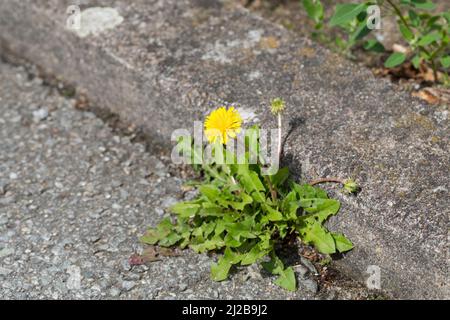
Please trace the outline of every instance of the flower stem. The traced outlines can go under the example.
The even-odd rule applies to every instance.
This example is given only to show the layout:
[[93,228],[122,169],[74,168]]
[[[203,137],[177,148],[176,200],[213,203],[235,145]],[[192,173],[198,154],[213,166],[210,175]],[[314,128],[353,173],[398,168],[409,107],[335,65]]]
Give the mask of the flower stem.
[[277,117],[278,119],[278,148],[277,153],[278,151],[278,158],[280,164],[281,159],[282,141],[282,123],[281,112],[279,112]]
[[318,179],[312,180],[309,184],[312,186],[323,183],[331,182],[336,183],[345,184],[345,180],[344,179],[336,178],[320,178]]

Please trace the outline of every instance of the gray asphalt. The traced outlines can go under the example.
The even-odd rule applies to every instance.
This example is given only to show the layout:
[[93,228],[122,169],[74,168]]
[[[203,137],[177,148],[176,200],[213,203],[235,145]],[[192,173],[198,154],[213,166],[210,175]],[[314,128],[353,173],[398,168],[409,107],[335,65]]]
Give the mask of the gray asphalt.
[[253,299],[306,299],[365,298],[369,294],[360,285],[347,280],[338,280],[329,287],[317,289],[317,277],[310,272],[305,274],[305,267],[297,266],[301,288],[296,293],[289,293],[275,286],[271,277],[265,274],[256,266],[239,270],[228,281],[217,283],[209,280],[209,264],[216,256],[199,255],[187,250],[174,257],[166,257],[146,265],[130,266],[129,257],[135,253],[142,253],[143,248],[138,239],[150,225],[154,225],[167,213],[165,209],[171,204],[183,198],[180,188],[183,182],[179,170],[170,165],[169,159],[149,154],[143,144],[130,142],[131,137],[118,134],[93,113],[74,109],[76,101],[60,95],[54,88],[45,85],[41,78],[32,76],[23,68],[0,62],[0,299]]

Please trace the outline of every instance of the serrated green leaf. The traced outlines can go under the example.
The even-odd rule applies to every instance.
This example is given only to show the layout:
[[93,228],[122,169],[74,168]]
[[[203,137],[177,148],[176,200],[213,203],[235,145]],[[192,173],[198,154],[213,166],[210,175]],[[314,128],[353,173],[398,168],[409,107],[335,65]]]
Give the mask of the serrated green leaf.
[[398,52],[395,52],[391,54],[385,62],[384,65],[387,68],[392,68],[401,64],[405,61],[406,57],[406,55],[402,53]]
[[273,186],[276,187],[280,186],[286,181],[289,176],[289,169],[286,167],[279,169],[277,173],[274,175],[270,176],[270,179]]
[[364,47],[365,50],[381,53],[385,51],[385,49],[383,45],[378,41],[374,39],[369,39],[371,40],[366,41],[363,47]]
[[211,202],[215,202],[217,198],[221,195],[221,193],[218,187],[214,185],[207,184],[205,185],[201,185],[199,188],[200,193],[207,197]]
[[152,245],[156,244],[159,240],[160,239],[159,232],[155,229],[149,229],[145,234],[145,235],[140,238],[140,241],[146,244]]
[[175,232],[171,232],[165,237],[159,240],[158,245],[165,247],[169,247],[175,245],[178,241],[182,239],[182,238],[179,234]]
[[223,220],[221,219],[216,222],[216,227],[214,231],[217,236],[221,234],[224,230],[225,231],[226,222]]
[[264,203],[265,201],[265,197],[263,193],[261,192],[265,192],[265,188],[260,179],[257,173],[253,171],[248,171],[240,175],[240,181],[244,187],[245,191],[252,196],[254,200],[260,203]]
[[151,229],[150,228],[142,238],[141,236],[141,241],[147,244],[148,244],[152,245],[165,238],[171,233],[173,228],[174,230],[174,226],[171,222],[169,218],[165,218],[158,224],[156,228]]
[[202,243],[206,240],[205,239],[203,236],[203,225],[199,225],[201,226],[196,226],[191,234],[193,238],[193,240],[192,238],[193,244],[197,244]]
[[292,220],[294,221],[298,219],[298,217],[297,212],[300,206],[300,203],[298,202],[290,202],[288,208],[285,212],[285,214],[288,220]]
[[450,68],[450,56],[445,56],[440,59],[440,62],[444,69],[445,68]]
[[299,206],[300,208],[300,204],[297,198],[297,194],[295,191],[291,191],[285,198],[282,202],[281,208],[285,217],[289,220],[295,220],[298,218],[297,213]]
[[229,201],[227,200],[221,201],[221,204],[227,206],[231,206],[233,209],[242,211],[243,209],[244,211],[245,206],[250,204],[253,202],[253,198],[244,192],[241,192],[239,195],[242,201],[241,202],[235,201]]
[[298,201],[297,194],[298,193],[294,190],[292,190],[286,195],[282,201],[282,206],[283,210],[287,209],[287,205],[288,206],[290,202]]
[[330,26],[336,26],[345,24],[349,22],[358,16],[365,9],[367,5],[364,3],[360,3],[362,4],[340,4],[336,5],[336,10],[330,21]]
[[275,209],[274,209],[268,205],[264,204],[263,206],[263,210],[264,210],[266,214],[265,217],[268,221],[279,221],[283,220],[283,216],[282,213]]
[[250,170],[247,174],[243,174],[242,177],[243,181],[242,182],[247,192],[260,191],[265,191],[265,188],[263,184],[259,178],[257,173]]
[[292,267],[290,267],[283,270],[278,278],[276,279],[275,284],[290,291],[296,291],[296,278],[293,270]]
[[255,233],[252,231],[252,227],[255,223],[250,220],[248,218],[248,220],[241,222],[229,224],[226,225],[226,231],[235,239],[246,238],[251,239],[256,237]]
[[222,257],[223,258],[219,259],[218,263],[213,263],[211,266],[211,279],[215,281],[222,281],[226,279],[227,279],[230,270],[232,265],[229,261],[226,260]]
[[291,229],[287,223],[282,221],[283,222],[277,222],[276,224],[276,228],[279,234],[279,237],[283,240]]
[[207,251],[218,249],[222,248],[225,244],[225,243],[222,239],[218,238],[212,238],[214,239],[207,240],[203,242],[196,244],[190,244],[189,247],[193,250],[198,253],[203,253]]
[[262,249],[260,245],[260,243],[256,243],[247,253],[243,254],[243,255],[241,262],[241,265],[249,265],[254,263],[263,257],[268,254],[268,249]]
[[224,224],[233,223],[240,219],[242,216],[242,214],[238,212],[234,211],[227,211],[225,215],[223,217],[223,221],[226,223]]
[[235,264],[239,263],[242,259],[243,258],[242,255],[236,252],[235,252],[230,248],[226,248],[224,252],[223,259],[230,263],[231,264]]
[[189,244],[190,243],[190,239],[188,238],[183,238],[179,245],[180,249],[182,249],[182,250],[186,248]]
[[160,221],[161,222],[157,225],[157,229],[161,232],[163,233],[165,232],[169,233],[172,229],[174,226],[169,218],[164,218],[164,219]]
[[283,271],[284,269],[284,265],[282,261],[278,257],[275,253],[272,252],[271,256],[271,260],[266,262],[262,262],[261,264],[265,270],[272,274],[276,275],[280,275]]
[[324,199],[328,198],[328,196],[326,192],[320,188],[314,187],[308,184],[299,185],[294,183],[293,187],[297,194],[299,199],[308,198],[306,199],[319,198],[324,198]]
[[203,237],[206,238],[213,233],[216,227],[216,222],[214,221],[210,221],[212,222],[205,223],[202,225],[203,233]]
[[285,196],[281,203],[281,210],[284,211],[288,210],[290,202],[296,202],[298,201],[297,194],[295,190],[292,190]]
[[224,209],[220,206],[209,203],[203,203],[198,213],[199,216],[204,217],[209,217],[213,216],[218,217],[222,217],[224,214]]
[[170,210],[174,213],[179,215],[180,217],[185,218],[191,217],[195,215],[199,210],[201,206],[199,205],[201,204],[197,204],[186,202],[180,202],[171,207]]
[[[271,249],[273,248],[273,244],[271,240],[271,235],[268,231],[267,233],[259,235],[260,242],[259,243],[261,250],[265,250]],[[270,251],[272,250],[268,250]]]
[[336,215],[340,208],[340,204],[338,200],[332,199],[324,199],[317,198],[313,199],[303,199],[299,201],[300,205],[308,214],[300,218],[304,220],[310,220],[307,222],[312,222],[317,221],[320,223],[322,223],[332,215]]
[[354,247],[351,241],[346,238],[343,234],[339,233],[332,233],[332,235],[335,241],[336,247],[337,250],[342,253],[350,250]]
[[336,252],[336,247],[334,239],[331,233],[324,228],[321,223],[317,222],[309,227],[301,230],[302,236],[301,234],[301,239],[308,244],[312,244],[320,253],[327,254],[331,254]]
[[240,247],[242,244],[241,240],[240,242],[240,237],[235,238],[235,237],[231,236],[233,235],[229,233],[225,236],[224,241],[226,246],[234,248]]

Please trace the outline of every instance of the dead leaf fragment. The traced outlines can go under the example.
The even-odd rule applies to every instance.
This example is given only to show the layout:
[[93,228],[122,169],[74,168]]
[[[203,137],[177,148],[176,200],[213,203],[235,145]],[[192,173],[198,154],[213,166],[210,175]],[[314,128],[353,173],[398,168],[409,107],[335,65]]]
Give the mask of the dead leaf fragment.
[[412,95],[426,101],[430,104],[449,104],[450,102],[450,89],[438,88],[429,87],[416,92],[413,92]]
[[129,259],[129,264],[132,266],[141,265],[162,260],[162,257],[175,257],[180,255],[176,249],[160,247],[156,246],[148,246],[141,255],[137,254],[133,254]]
[[175,257],[180,255],[178,251],[176,249],[168,248],[161,247],[160,249],[159,247],[159,253],[161,256],[170,257]]
[[404,53],[402,54],[407,54],[409,53],[409,49],[408,48],[403,46],[399,44],[393,44],[392,49],[395,52]]
[[142,258],[145,263],[158,261],[162,259],[159,257],[159,253],[156,246],[151,246],[149,247],[145,249],[144,250],[142,254]]
[[[395,79],[412,79],[419,83],[427,82],[431,83],[435,82],[434,72],[431,68],[424,63],[420,64],[419,69],[417,69],[413,66],[411,62],[406,62],[399,66],[392,68],[374,68],[373,70],[375,75],[387,76],[388,75]],[[443,74],[438,70],[437,75],[438,81],[444,78]]]
[[134,254],[130,256],[129,261],[130,266],[132,266],[141,265],[145,263],[141,256],[137,254]]

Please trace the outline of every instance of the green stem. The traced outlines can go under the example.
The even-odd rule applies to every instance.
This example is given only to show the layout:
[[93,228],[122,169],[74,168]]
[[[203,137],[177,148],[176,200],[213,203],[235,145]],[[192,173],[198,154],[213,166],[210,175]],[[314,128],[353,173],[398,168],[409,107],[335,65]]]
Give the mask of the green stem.
[[265,178],[268,184],[270,191],[272,200],[275,202],[277,199],[277,192],[274,188],[269,176],[265,176]]
[[431,65],[433,72],[434,82],[438,82],[437,68],[435,62],[434,58],[429,59],[431,60]]
[[203,165],[203,169],[208,172],[211,176],[220,181],[225,182],[226,182],[219,174],[216,170],[212,168],[208,165],[204,164],[206,165]]
[[435,51],[431,54],[431,58],[429,59],[434,59],[438,56],[437,55],[441,53],[441,51],[445,49],[446,47],[446,45],[445,44],[441,44],[441,46]]
[[[438,48],[431,54],[430,58],[433,70],[435,81],[436,82],[438,81],[437,74],[437,69],[435,64],[435,60],[438,55],[447,47],[447,43],[444,41],[442,41],[442,42],[439,48]],[[444,37],[446,37],[446,33],[444,31]]]
[[407,22],[397,5],[395,4],[390,0],[386,0],[391,6],[393,8],[397,15],[408,30],[412,33],[414,33],[414,32]]
[[431,65],[433,72],[433,74],[435,82],[437,82],[437,71],[434,59],[435,58],[431,56],[433,55],[425,48],[421,46],[417,47],[428,56],[430,60]]
[[233,185],[237,185],[237,183],[235,179],[231,174],[231,172],[229,166],[227,164],[223,164],[222,167],[223,171],[230,177],[231,182]]

